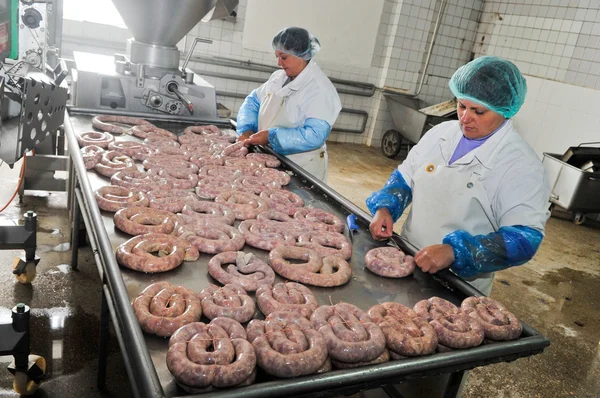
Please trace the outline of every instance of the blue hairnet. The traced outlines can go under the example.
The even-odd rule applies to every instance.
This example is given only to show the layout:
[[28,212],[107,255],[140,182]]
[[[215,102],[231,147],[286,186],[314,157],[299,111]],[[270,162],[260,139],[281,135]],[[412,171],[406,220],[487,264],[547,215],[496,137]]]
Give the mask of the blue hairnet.
[[317,38],[310,34],[306,29],[294,27],[283,28],[273,39],[272,44],[274,50],[295,56],[304,60],[310,60],[320,49],[320,44]]
[[510,118],[515,115],[523,104],[527,90],[525,78],[514,64],[507,60],[492,56],[484,56],[475,59],[459,68],[452,77],[449,83],[449,87],[456,98],[469,100],[480,104],[506,118]]

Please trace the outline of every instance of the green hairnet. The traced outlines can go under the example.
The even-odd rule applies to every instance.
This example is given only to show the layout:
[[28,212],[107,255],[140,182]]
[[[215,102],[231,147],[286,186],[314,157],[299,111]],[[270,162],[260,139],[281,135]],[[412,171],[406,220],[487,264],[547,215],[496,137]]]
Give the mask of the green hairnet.
[[449,83],[449,87],[456,98],[469,100],[480,104],[506,118],[510,118],[516,114],[524,102],[527,89],[525,78],[513,63],[504,59],[492,56],[484,56],[475,59],[459,68],[453,75]]

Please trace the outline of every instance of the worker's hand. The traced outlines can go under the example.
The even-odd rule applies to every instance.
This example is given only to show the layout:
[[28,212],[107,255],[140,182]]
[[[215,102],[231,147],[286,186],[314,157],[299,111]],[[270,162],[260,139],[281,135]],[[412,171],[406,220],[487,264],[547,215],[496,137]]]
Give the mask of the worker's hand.
[[248,139],[244,140],[245,146],[254,145],[264,145],[268,144],[268,134],[269,134],[268,130],[263,130],[251,135]]
[[253,131],[249,130],[243,132],[237,139],[238,142],[246,140],[253,134]]
[[369,229],[374,240],[384,240],[388,239],[392,236],[393,232],[393,220],[389,212],[386,208],[379,208],[376,212],[372,221],[369,226]]
[[455,260],[454,254],[452,246],[445,244],[437,244],[435,245],[427,246],[416,253],[414,258],[417,266],[424,272],[434,274],[439,271],[450,266]]

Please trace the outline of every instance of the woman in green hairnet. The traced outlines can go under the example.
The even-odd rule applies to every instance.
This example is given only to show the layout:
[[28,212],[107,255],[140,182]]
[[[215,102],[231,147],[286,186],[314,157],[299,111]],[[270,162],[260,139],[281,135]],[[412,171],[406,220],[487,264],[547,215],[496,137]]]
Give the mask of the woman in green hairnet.
[[374,216],[370,229],[373,238],[380,240],[389,238],[393,231],[393,224],[412,201],[412,206],[401,234],[420,250],[415,255],[416,264],[423,272],[434,273],[447,267],[487,295],[491,291],[494,272],[529,261],[540,246],[548,213],[550,189],[540,159],[516,131],[511,119],[523,104],[526,92],[526,82],[517,67],[507,60],[485,55],[459,68],[450,79],[449,87],[457,99],[458,120],[442,123],[429,130],[409,153],[406,159],[392,174],[383,189],[372,194],[367,200],[367,205]]

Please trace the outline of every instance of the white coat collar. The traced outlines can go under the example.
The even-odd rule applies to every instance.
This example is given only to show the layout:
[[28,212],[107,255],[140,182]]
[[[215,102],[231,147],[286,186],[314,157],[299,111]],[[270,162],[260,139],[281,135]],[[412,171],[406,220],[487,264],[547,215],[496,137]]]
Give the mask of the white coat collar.
[[[315,74],[318,69],[318,67],[314,61],[310,61],[306,67],[302,71],[298,76],[279,91],[279,95],[286,96],[292,93],[290,91],[298,91],[314,78]],[[283,85],[287,78],[284,72],[282,75],[282,80],[281,84]]]
[[[499,144],[513,128],[512,125],[512,120],[508,119],[505,124],[483,144],[479,147],[452,163],[458,165],[470,164],[475,159],[486,168],[491,169],[496,153],[500,148]],[[440,148],[445,164],[448,164],[462,136],[459,121],[448,132],[448,134],[440,136]]]

